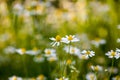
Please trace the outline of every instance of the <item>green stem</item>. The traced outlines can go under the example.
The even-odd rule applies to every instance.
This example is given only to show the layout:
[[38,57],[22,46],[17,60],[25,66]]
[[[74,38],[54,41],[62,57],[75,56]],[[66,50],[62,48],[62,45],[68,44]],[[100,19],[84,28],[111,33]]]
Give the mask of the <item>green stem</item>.
[[110,71],[109,79],[110,79],[113,69],[114,61],[114,57],[112,60],[111,70]]

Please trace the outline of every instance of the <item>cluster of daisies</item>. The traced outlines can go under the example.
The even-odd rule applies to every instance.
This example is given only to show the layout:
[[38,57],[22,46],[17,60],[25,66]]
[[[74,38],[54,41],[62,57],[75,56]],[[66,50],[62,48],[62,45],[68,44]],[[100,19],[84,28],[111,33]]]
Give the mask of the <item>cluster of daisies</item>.
[[[54,48],[54,46],[59,46],[63,43],[67,44],[67,46],[64,46],[63,50],[67,53],[65,54],[68,54],[76,56],[80,59],[88,59],[94,56],[95,56],[95,52],[90,50],[82,50],[82,52],[79,48],[72,46],[72,43],[80,41],[75,35],[67,35],[64,37],[59,36],[61,35],[57,35],[55,38],[53,37],[49,39],[53,41],[51,44]],[[49,61],[50,61],[50,62],[59,60],[60,62],[60,59],[58,57],[57,52],[56,50],[52,48],[48,48],[44,49],[44,51],[39,50],[41,49],[33,48],[33,50],[26,50],[25,48],[17,49],[16,49],[12,47],[9,47],[5,49],[6,54],[8,51],[12,53],[16,53],[16,52],[21,55],[26,54],[31,55],[35,55],[34,61],[37,62],[42,62],[46,59],[45,58]],[[86,75],[86,79],[89,80],[96,80],[97,78],[96,74],[94,73],[95,72],[104,71],[106,71],[102,69],[104,68],[98,65],[94,66],[92,64],[91,69],[94,71],[87,74]],[[117,48],[114,52],[113,50],[107,52],[105,55],[106,55],[110,58],[112,58],[119,59],[120,57],[120,49]],[[63,65],[65,64],[70,65],[71,71],[72,72],[77,71],[75,72],[79,73],[79,69],[78,71],[73,65],[75,64],[75,61],[71,59],[67,58],[65,61],[64,63],[63,61]],[[23,80],[19,77],[13,76],[8,79],[10,80]],[[69,78],[63,77],[59,78],[55,78],[55,80],[69,80]],[[103,40],[99,41],[101,40],[96,40],[100,42],[99,44],[102,44],[106,42]],[[38,77],[43,79],[36,79],[39,80],[45,80],[46,78],[42,76],[43,77]],[[95,43],[95,41],[91,41],[94,43]],[[45,54],[40,54],[43,52]],[[106,69],[107,71],[110,69]],[[114,78],[113,78],[113,79],[117,80]],[[96,46],[98,46],[97,44]],[[32,80],[34,80],[33,78]]]

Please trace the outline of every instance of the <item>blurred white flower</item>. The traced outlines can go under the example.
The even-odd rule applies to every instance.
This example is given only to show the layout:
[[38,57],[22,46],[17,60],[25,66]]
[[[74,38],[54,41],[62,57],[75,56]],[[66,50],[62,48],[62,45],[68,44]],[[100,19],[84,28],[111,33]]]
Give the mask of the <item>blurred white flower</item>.
[[114,58],[118,59],[119,57],[117,53],[115,51],[111,50],[112,51],[108,51],[105,55],[106,55],[110,58]]
[[116,28],[120,29],[120,24],[116,26],[118,27]]
[[20,77],[14,76],[10,77],[9,76],[9,80],[24,80]]
[[120,43],[120,38],[118,38],[117,41],[117,43]]
[[57,45],[58,47],[62,41],[62,37],[59,35],[57,35],[54,39],[53,37],[49,39],[53,41],[51,44],[53,46]]
[[96,39],[91,41],[91,43],[97,47],[99,47],[99,45],[107,43],[106,42],[106,40],[97,38]]
[[66,52],[71,54],[74,55],[78,56],[80,54],[80,50],[76,47],[70,46],[65,46],[64,49]]
[[56,56],[56,50],[55,49],[51,49],[47,48],[43,51],[45,52],[45,56],[48,57],[52,56]]
[[22,55],[26,53],[26,49],[24,48],[19,48],[21,49],[16,49],[16,52],[21,55]]
[[47,60],[51,62],[56,61],[58,60],[57,56],[50,56],[46,58],[48,59]]
[[68,44],[71,42],[78,42],[80,40],[74,36],[76,35],[68,35],[70,36],[66,35],[67,36],[62,38],[62,42]]
[[42,74],[40,75],[35,79],[38,80],[46,80],[47,78],[43,75]]
[[107,71],[110,73],[112,73],[117,74],[119,70],[118,68],[114,67],[108,67]]
[[43,62],[45,60],[43,56],[41,55],[37,55],[39,56],[36,56],[32,59],[36,62]]
[[81,54],[77,56],[80,58],[78,59],[81,59],[86,60],[90,58],[85,54]]
[[26,51],[26,54],[32,55],[36,55],[40,53],[40,50],[36,49],[38,48],[33,48],[33,50],[30,50]]
[[69,78],[62,77],[61,78],[57,78],[54,80],[69,80]]
[[102,71],[104,69],[102,67],[98,65],[94,66],[92,64],[91,69],[94,71]]
[[120,76],[119,75],[114,77],[113,76],[112,80],[120,80]]
[[89,80],[96,80],[96,75],[93,73],[89,73],[86,75],[86,79]]
[[85,55],[87,56],[85,57],[91,57],[95,56],[95,52],[93,51],[85,50],[84,49],[81,53]]
[[15,47],[11,46],[9,46],[5,48],[4,51],[6,54],[10,54],[11,53],[12,54],[16,52],[16,51]]
[[23,10],[24,9],[22,4],[18,3],[16,3],[15,5],[14,3],[13,10],[14,14],[18,15],[22,14]]

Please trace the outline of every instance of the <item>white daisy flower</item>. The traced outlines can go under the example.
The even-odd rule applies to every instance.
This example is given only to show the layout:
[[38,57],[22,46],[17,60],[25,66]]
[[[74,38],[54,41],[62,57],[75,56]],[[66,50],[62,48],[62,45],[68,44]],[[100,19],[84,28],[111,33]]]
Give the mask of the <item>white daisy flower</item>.
[[99,47],[99,45],[107,43],[106,42],[106,40],[97,38],[96,39],[91,41],[91,43],[97,47]]
[[111,51],[107,51],[109,52],[104,55],[106,55],[110,58],[114,58],[118,59],[119,58],[117,54],[117,53],[112,50]]
[[41,55],[37,56],[36,56],[32,59],[36,62],[43,62],[45,60],[43,56]]
[[62,42],[68,44],[71,42],[78,42],[80,40],[74,36],[76,35],[68,35],[70,36],[66,35],[66,37],[62,38]]
[[93,73],[89,73],[86,75],[86,79],[89,80],[96,80],[96,75]]
[[94,66],[92,64],[91,69],[94,71],[102,71],[104,69],[102,67],[98,65]]
[[14,47],[10,46],[8,46],[8,47],[4,49],[4,52],[7,54],[11,53],[11,54],[15,53],[16,49]]
[[80,54],[78,55],[79,59],[81,59],[86,60],[90,58],[85,54]]
[[117,41],[117,43],[120,43],[120,38],[118,38]]
[[53,46],[57,45],[58,47],[62,41],[62,39],[60,35],[57,35],[54,39],[53,37],[49,39],[53,41],[51,44]]
[[120,76],[119,75],[114,77],[113,76],[112,80],[120,80]]
[[36,55],[40,53],[40,50],[36,49],[38,48],[33,48],[33,50],[30,50],[26,51],[26,54],[32,55]]
[[51,56],[46,59],[51,62],[56,61],[58,60],[57,56]]
[[38,80],[46,80],[47,78],[43,75],[42,74],[40,75],[35,79]]
[[70,46],[65,46],[64,49],[66,52],[77,56],[80,54],[80,50],[76,47],[71,46],[69,47]]
[[63,78],[57,78],[54,80],[69,80],[69,78],[61,77]]
[[83,50],[81,53],[85,55],[87,56],[85,57],[91,57],[95,56],[95,52],[93,51],[88,51],[90,50],[86,51],[88,50]]
[[22,14],[23,10],[24,9],[22,4],[18,3],[17,3],[13,6],[13,10],[16,15],[18,15]]
[[24,80],[20,77],[14,76],[10,77],[9,76],[9,80]]
[[46,57],[55,56],[56,56],[56,50],[54,49],[50,49],[48,48],[44,50],[45,54]]
[[21,55],[22,55],[26,53],[26,49],[24,48],[19,48],[21,49],[16,49],[16,52]]
[[116,28],[120,29],[120,24],[116,26],[118,27]]

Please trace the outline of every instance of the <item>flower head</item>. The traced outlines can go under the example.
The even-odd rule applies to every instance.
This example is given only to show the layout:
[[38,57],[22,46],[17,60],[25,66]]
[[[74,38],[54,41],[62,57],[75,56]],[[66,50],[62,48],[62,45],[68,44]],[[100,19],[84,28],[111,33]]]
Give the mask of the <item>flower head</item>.
[[85,55],[87,56],[85,57],[91,57],[95,56],[95,52],[93,51],[85,50],[84,49],[81,53]]
[[109,51],[105,54],[110,58],[114,58],[118,59],[119,57],[119,56],[115,51],[111,50],[112,51]]
[[61,45],[60,44],[61,41],[62,43],[62,39],[60,35],[57,35],[54,39],[53,37],[49,39],[53,41],[51,44],[52,44],[52,46],[58,45],[57,46]]
[[46,57],[55,56],[56,56],[56,50],[47,48],[47,49],[44,50],[45,54]]
[[64,43],[69,44],[71,42],[78,42],[80,40],[74,36],[76,35],[68,35],[70,36],[66,35],[67,36],[63,38],[62,41]]
[[25,54],[26,53],[26,49],[24,48],[20,48],[22,49],[16,49],[16,52],[21,55]]
[[94,71],[102,71],[104,69],[102,67],[98,65],[94,66],[92,64],[91,69]]
[[22,80],[22,78],[21,77],[13,76],[8,78],[10,79],[8,80]]
[[86,75],[86,79],[89,80],[96,80],[96,75],[93,73],[89,73]]

